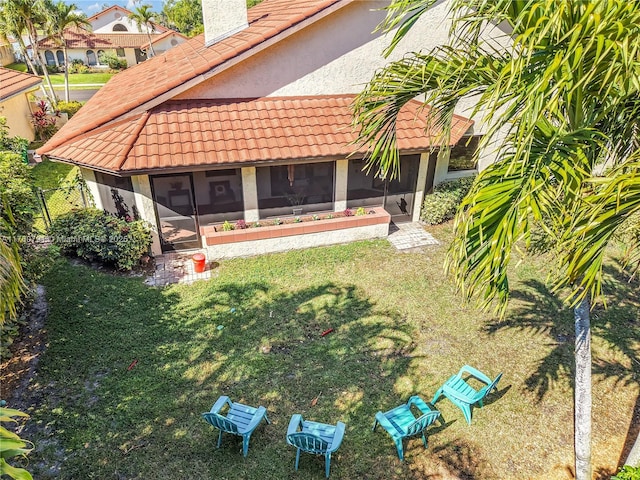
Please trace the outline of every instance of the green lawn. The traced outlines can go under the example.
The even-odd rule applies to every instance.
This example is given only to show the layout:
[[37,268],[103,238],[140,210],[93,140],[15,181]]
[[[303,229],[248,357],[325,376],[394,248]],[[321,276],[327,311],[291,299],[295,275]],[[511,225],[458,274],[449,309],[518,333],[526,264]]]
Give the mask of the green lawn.
[[[463,304],[441,272],[445,247],[431,247],[423,253],[398,253],[384,240],[221,262],[212,279],[187,286],[147,287],[141,278],[113,275],[61,261],[44,279],[50,308],[47,322],[48,348],[41,358],[33,389],[39,395],[25,434],[37,445],[29,464],[35,478],[88,479],[324,479],[323,459],[302,454],[299,473],[294,471],[295,451],[284,442],[290,415],[300,413],[310,420],[347,423],[346,439],[332,461],[332,479],[565,479],[572,466],[572,313],[547,291],[542,260],[525,259],[513,272],[513,298],[504,322]],[[608,310],[597,307],[593,316],[594,389],[594,466],[602,477],[615,471],[640,392],[640,286],[637,279],[628,284],[613,259],[607,267]],[[474,416],[471,427],[447,399],[437,402],[446,424],[432,429],[427,450],[417,438],[405,445],[405,463],[398,460],[390,437],[382,430],[371,432],[376,411],[390,409],[417,393],[429,401],[437,388],[466,362],[493,376],[505,372],[497,393]],[[200,417],[220,395],[267,408],[273,424],[259,427],[252,437],[248,457],[242,458],[240,438],[225,435],[221,449],[216,449],[217,432]],[[451,232],[448,226],[432,230],[445,242]],[[331,327],[335,331],[322,338],[320,334]]]
[[[86,84],[104,84],[115,74],[111,73],[88,73],[84,74],[69,74],[69,85]],[[50,74],[51,81],[53,85],[64,85],[64,73],[58,73],[56,74]]]
[[[80,205],[81,200],[79,191],[76,189],[69,191],[58,190],[60,186],[72,181],[78,175],[78,171],[77,167],[62,163],[46,160],[34,166],[32,171],[34,178],[34,183],[36,187],[45,190],[45,196],[49,213],[52,220],[76,207]],[[37,231],[44,232],[45,226],[43,218],[37,218],[33,226]]]
[[13,64],[6,65],[5,68],[6,68],[18,71],[25,73],[27,72],[27,68],[26,64],[22,63],[11,63]]

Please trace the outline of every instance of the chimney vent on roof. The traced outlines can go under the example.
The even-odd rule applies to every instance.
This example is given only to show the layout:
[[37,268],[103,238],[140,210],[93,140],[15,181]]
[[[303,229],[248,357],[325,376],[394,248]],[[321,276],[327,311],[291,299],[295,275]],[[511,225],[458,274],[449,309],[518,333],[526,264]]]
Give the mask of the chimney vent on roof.
[[203,15],[205,35],[205,45],[208,47],[248,27],[248,22],[246,0],[202,0]]

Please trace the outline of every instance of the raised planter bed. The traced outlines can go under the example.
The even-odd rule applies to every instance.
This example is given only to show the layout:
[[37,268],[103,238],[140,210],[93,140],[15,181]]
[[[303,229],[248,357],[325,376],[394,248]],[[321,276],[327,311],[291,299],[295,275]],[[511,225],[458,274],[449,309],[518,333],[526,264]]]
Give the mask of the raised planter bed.
[[[366,215],[338,216],[330,219],[324,218],[317,220],[313,220],[312,216],[301,217],[301,221],[296,223],[284,223],[280,225],[268,225],[228,231],[216,231],[216,225],[204,226],[202,230],[205,246],[212,246],[243,242],[263,241],[285,237],[309,235],[340,230],[361,229],[377,225],[388,225],[390,221],[390,214],[381,207],[368,208]],[[377,229],[375,234],[372,230],[371,238],[379,237],[381,229]],[[319,237],[318,245],[327,244]],[[344,241],[350,241],[347,237]],[[328,243],[338,243],[332,241]]]

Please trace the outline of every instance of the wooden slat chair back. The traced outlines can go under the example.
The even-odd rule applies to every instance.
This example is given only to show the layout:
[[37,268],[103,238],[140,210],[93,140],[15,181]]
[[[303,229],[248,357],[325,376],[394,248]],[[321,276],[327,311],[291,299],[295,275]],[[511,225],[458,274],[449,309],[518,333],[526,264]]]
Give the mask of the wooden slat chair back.
[[436,411],[430,412],[424,414],[417,419],[406,428],[406,436],[410,437],[422,434],[426,428],[430,426],[439,416],[441,412]]
[[[485,374],[475,368],[468,365],[464,365],[457,374],[450,377],[435,394],[431,403],[435,404],[442,394],[446,397],[453,403],[460,408],[468,424],[471,424],[472,416],[472,408],[476,404],[483,408],[483,401],[493,390],[497,390],[497,385],[502,376],[502,373],[498,374],[496,378],[492,380]],[[486,385],[476,391],[463,377],[465,373]]]
[[[391,437],[396,447],[397,453],[400,460],[404,460],[404,454],[403,439],[416,436],[422,436],[424,447],[428,446],[426,435],[426,429],[440,417],[440,412],[431,408],[418,396],[412,396],[406,403],[396,407],[384,413],[380,411],[376,413],[373,429],[375,431],[378,425],[382,426]],[[412,407],[417,408],[421,414],[417,419],[412,411]]]
[[287,436],[290,443],[294,446],[303,450],[304,451],[315,454],[325,454],[329,448],[329,444],[318,436],[308,433],[298,432]]
[[[268,423],[270,423],[267,415],[266,408],[262,406],[254,407],[231,401],[228,396],[221,396],[212,407],[210,411],[202,414],[203,418],[214,427],[220,430],[217,444],[217,448],[220,448],[223,432],[241,436],[243,440],[243,456],[247,456],[250,438],[252,433],[256,429],[263,419]],[[221,412],[228,409],[225,416]]]
[[204,413],[203,416],[207,422],[208,422],[213,426],[225,432],[237,435],[238,433],[238,426],[226,418],[219,414],[210,412],[208,413]]

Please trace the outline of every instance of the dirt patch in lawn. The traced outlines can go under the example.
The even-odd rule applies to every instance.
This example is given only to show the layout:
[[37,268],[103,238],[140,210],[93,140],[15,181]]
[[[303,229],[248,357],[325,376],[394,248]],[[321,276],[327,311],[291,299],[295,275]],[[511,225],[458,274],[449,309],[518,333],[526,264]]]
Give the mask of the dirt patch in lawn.
[[48,309],[44,287],[38,286],[36,290],[36,298],[29,311],[27,324],[22,325],[16,341],[10,346],[11,358],[0,363],[0,376],[2,380],[2,399],[7,401],[8,407],[25,411],[32,405],[27,392],[29,385],[34,377],[40,356],[46,348],[46,335],[45,322]]

